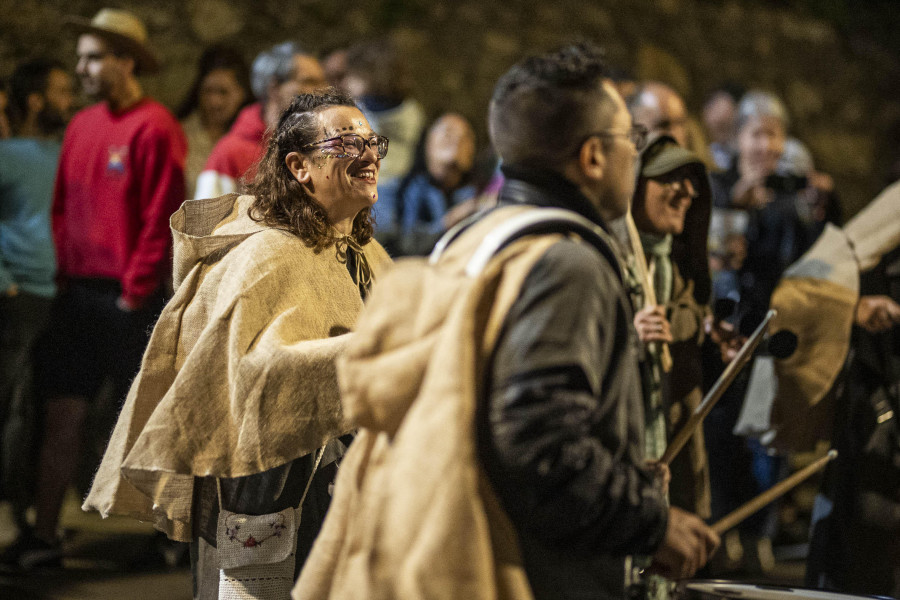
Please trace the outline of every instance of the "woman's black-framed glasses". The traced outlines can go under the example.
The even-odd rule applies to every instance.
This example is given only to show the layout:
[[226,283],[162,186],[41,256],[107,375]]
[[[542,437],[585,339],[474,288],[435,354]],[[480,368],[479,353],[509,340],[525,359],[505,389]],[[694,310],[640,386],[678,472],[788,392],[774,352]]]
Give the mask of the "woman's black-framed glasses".
[[367,139],[358,134],[349,133],[338,136],[314,142],[306,145],[301,149],[305,149],[330,143],[332,144],[328,147],[340,148],[344,154],[349,157],[357,157],[363,154],[367,146],[374,148],[379,159],[383,159],[387,155],[389,143],[389,139],[383,136],[377,135]]

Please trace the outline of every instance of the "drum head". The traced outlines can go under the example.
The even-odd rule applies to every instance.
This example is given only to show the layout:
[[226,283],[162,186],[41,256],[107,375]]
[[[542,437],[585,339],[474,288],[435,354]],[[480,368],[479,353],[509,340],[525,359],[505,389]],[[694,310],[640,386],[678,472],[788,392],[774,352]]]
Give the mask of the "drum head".
[[786,587],[782,586],[735,583],[724,580],[705,580],[703,581],[685,581],[678,584],[678,590],[676,597],[680,600],[731,600],[735,599],[748,600],[840,600],[871,599],[876,597],[870,596],[861,596],[811,589]]

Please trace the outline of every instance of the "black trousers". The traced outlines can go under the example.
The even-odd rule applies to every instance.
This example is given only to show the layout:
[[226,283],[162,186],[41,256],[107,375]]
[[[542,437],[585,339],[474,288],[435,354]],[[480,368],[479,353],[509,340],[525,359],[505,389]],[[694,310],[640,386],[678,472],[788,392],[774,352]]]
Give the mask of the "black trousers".
[[34,484],[33,475],[37,452],[37,429],[40,413],[32,385],[33,379],[33,362],[32,357],[36,342],[48,327],[53,299],[22,292],[15,297],[0,297],[0,496],[9,500],[19,525],[24,525],[24,511],[30,503]]

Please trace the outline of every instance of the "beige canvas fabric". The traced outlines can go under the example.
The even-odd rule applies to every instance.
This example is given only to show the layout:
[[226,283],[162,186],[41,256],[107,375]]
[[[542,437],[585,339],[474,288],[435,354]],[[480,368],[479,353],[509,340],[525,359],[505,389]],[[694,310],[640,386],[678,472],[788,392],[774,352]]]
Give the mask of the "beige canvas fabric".
[[[234,194],[212,199],[187,201],[171,220],[175,244],[175,294],[160,316],[83,509],[149,520],[175,540],[191,540],[191,506],[194,476],[238,477],[262,472],[314,451],[331,438],[349,430],[343,422],[335,371],[335,357],[343,350],[362,304],[357,287],[331,247],[317,255],[295,236],[252,221],[246,213],[254,198]],[[375,275],[390,261],[383,249],[374,241],[364,248]]]
[[844,230],[853,247],[859,262],[861,272],[874,268],[885,254],[900,245],[900,182],[896,182],[884,190],[866,207],[845,225]]
[[779,311],[768,327],[771,334],[785,328],[798,336],[798,348],[789,358],[774,360],[778,383],[771,413],[771,423],[774,435],[772,445],[780,449],[797,451],[812,450],[818,439],[829,439],[831,432],[832,407],[828,395],[846,359],[859,291],[859,273],[875,266],[883,255],[900,245],[900,183],[895,183],[884,191],[841,229],[829,225],[811,249],[786,271],[771,299],[771,307]]
[[521,562],[516,533],[485,478],[477,459],[474,418],[486,364],[504,319],[531,267],[560,236],[544,236],[518,241],[501,252],[478,278],[468,279],[462,275],[466,260],[485,233],[523,207],[510,207],[496,210],[453,244],[435,268],[425,270],[418,259],[401,260],[376,286],[353,341],[339,363],[339,377],[347,420],[362,428],[341,467],[328,517],[292,594],[296,600],[331,599],[528,600],[533,596]]

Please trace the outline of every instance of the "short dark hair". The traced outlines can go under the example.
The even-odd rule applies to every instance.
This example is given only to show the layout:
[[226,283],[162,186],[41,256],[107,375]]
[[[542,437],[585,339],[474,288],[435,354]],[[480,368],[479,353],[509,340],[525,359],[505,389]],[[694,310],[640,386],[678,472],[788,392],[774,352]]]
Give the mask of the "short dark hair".
[[720,94],[726,94],[733,100],[735,104],[739,103],[741,99],[747,91],[746,88],[739,83],[729,80],[721,83],[712,89],[706,96],[705,103],[707,103]]
[[524,59],[509,69],[497,82],[489,108],[489,127],[492,142],[498,154],[506,163],[543,168],[559,168],[571,159],[586,136],[612,118],[613,100],[602,84],[608,78],[602,50],[590,42],[581,42],[565,46],[556,51]]
[[46,58],[35,58],[19,65],[11,75],[9,89],[9,102],[10,116],[14,123],[22,123],[28,112],[28,96],[34,93],[44,94],[47,89],[50,73],[56,69],[66,72],[65,67],[61,62]]
[[[276,128],[269,138],[265,154],[256,167],[254,181],[247,183],[247,193],[257,196],[250,211],[251,218],[277,228],[285,229],[293,233],[317,252],[328,247],[338,240],[334,237],[331,223],[323,207],[311,198],[289,170],[285,162],[287,155],[315,142],[321,132],[315,115],[328,108],[338,106],[358,107],[348,95],[330,88],[322,92],[298,95],[281,115]],[[374,222],[370,208],[364,208],[353,221],[351,236],[361,245],[368,243],[372,236]]]

